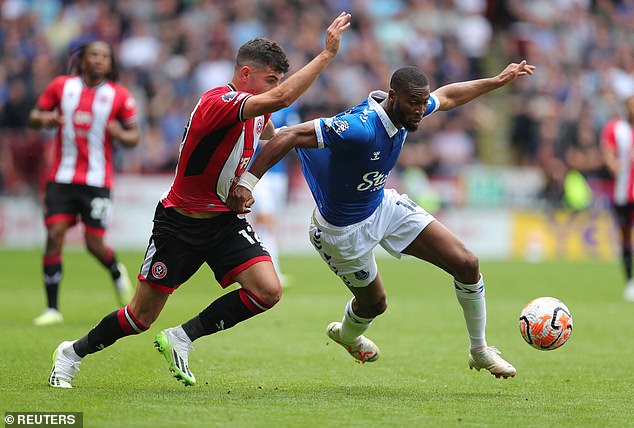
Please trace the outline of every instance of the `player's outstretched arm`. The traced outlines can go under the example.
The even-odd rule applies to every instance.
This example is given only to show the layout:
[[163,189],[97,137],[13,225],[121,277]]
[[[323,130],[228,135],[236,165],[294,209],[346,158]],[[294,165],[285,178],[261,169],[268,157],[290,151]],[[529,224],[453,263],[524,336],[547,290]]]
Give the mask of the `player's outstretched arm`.
[[351,15],[343,11],[331,24],[326,31],[326,40],[325,47],[314,59],[275,88],[261,94],[252,96],[246,101],[243,112],[243,118],[249,118],[256,117],[267,113],[271,113],[291,105],[301,94],[305,92],[338,53],[343,32],[349,28]]
[[512,63],[506,66],[498,75],[487,78],[449,84],[441,87],[432,93],[437,96],[440,102],[439,110],[449,110],[464,104],[480,96],[516,80],[519,76],[532,75],[535,69],[535,66],[527,64],[527,60],[523,60],[519,63]]
[[243,174],[233,190],[227,198],[226,205],[234,211],[239,212],[244,212],[248,210],[255,201],[252,195],[253,188],[264,174],[267,171],[279,161],[291,150],[296,147],[307,148],[316,148],[318,145],[313,121],[308,121],[294,126],[281,128],[264,146],[253,162],[248,171]]

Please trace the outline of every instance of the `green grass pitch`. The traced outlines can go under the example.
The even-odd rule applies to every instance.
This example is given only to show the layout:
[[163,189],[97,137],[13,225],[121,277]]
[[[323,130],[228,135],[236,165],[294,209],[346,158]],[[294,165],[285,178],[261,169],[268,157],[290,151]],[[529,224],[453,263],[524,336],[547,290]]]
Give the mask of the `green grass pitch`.
[[[376,363],[356,364],[342,348],[328,341],[324,331],[329,321],[340,320],[349,292],[317,257],[283,258],[283,267],[292,280],[277,308],[226,331],[196,341],[189,364],[199,383],[188,389],[172,378],[162,357],[151,345],[156,332],[191,318],[222,292],[205,267],[171,297],[163,313],[147,333],[122,339],[113,346],[85,359],[70,391],[47,387],[52,352],[60,341],[80,337],[108,313],[116,309],[112,287],[105,271],[83,251],[66,251],[60,304],[66,320],[63,326],[36,329],[31,323],[44,304],[39,251],[0,250],[2,273],[0,277],[0,401],[5,412],[83,412],[85,427],[341,427],[345,426],[412,427],[432,426],[567,427],[634,426],[634,305],[622,301],[622,278],[618,263],[529,263],[483,261],[481,265],[487,286],[489,344],[497,346],[519,371],[515,379],[499,380],[485,372],[469,371],[467,364],[468,341],[464,322],[449,276],[433,266],[411,259],[378,258],[388,294],[388,311],[375,321],[368,335],[381,347],[381,357]],[[565,301],[572,313],[575,328],[569,341],[563,348],[546,352],[534,350],[525,343],[519,334],[518,317],[524,304],[538,296],[553,296]],[[140,251],[119,254],[132,273],[137,271],[143,257]]]

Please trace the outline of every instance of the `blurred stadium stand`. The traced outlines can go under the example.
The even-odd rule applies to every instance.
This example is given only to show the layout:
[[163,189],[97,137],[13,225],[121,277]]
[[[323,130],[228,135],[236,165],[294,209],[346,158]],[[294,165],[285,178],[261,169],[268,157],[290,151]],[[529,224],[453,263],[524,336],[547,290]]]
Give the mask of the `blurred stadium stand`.
[[[121,82],[133,92],[139,106],[143,142],[135,149],[117,151],[118,181],[114,196],[128,191],[120,184],[146,182],[158,187],[155,198],[140,209],[150,216],[156,199],[169,185],[186,116],[204,90],[230,80],[236,48],[252,37],[263,36],[279,41],[289,56],[292,73],[323,47],[323,29],[340,10],[351,11],[354,25],[345,36],[339,57],[297,103],[303,120],[332,114],[356,104],[374,89],[385,89],[393,68],[414,63],[427,72],[433,88],[447,83],[493,75],[507,63],[525,58],[537,67],[536,74],[449,113],[440,113],[427,118],[418,132],[410,135],[390,184],[401,189],[419,182],[417,198],[444,220],[457,212],[537,209],[546,216],[562,206],[563,177],[570,168],[583,172],[594,192],[594,209],[604,212],[606,200],[597,138],[602,125],[619,112],[620,100],[634,92],[634,0],[336,0],[133,0],[4,0],[0,2],[0,210],[2,225],[0,241],[12,245],[6,234],[12,226],[8,207],[31,203],[38,210],[51,132],[36,133],[25,128],[28,112],[47,83],[55,76],[66,72],[69,47],[95,37],[111,42],[122,67]],[[291,209],[303,211],[312,204],[296,162],[291,179]],[[123,221],[122,200],[118,204],[114,222]],[[36,230],[31,243],[38,246],[41,233]],[[589,226],[599,231],[605,226],[591,221]],[[587,218],[609,221],[597,214]]]

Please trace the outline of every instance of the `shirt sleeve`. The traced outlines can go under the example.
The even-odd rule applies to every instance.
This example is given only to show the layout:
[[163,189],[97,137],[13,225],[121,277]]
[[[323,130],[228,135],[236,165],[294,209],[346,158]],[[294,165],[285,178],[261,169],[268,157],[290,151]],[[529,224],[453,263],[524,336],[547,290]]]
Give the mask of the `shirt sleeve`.
[[237,91],[223,92],[219,90],[211,90],[203,95],[199,106],[201,118],[204,123],[214,124],[214,127],[218,128],[244,121],[243,114],[244,105],[247,99],[251,97],[251,94]]
[[136,102],[132,96],[126,88],[120,87],[120,91],[122,98],[122,103],[117,115],[117,119],[121,121],[124,124],[134,124],[137,120],[137,115]]
[[64,83],[66,80],[66,76],[59,76],[50,82],[39,98],[37,104],[41,109],[46,111],[50,111],[54,109],[59,106]]
[[370,131],[365,123],[360,120],[357,116],[349,114],[327,118],[314,119],[314,124],[319,148],[339,146],[343,144],[347,146],[356,145],[363,145],[370,141],[371,135]]
[[436,95],[432,94],[431,94],[425,111],[423,115],[423,117],[425,117],[430,115],[438,110],[440,106],[440,104],[439,100]]
[[614,151],[616,146],[615,135],[615,129],[616,121],[612,119],[603,129],[601,135],[601,144],[603,147]]

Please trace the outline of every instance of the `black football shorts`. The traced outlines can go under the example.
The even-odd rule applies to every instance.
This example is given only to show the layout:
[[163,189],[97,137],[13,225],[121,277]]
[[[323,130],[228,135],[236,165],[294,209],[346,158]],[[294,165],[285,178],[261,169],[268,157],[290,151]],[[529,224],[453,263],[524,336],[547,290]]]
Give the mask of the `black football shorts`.
[[105,230],[110,221],[112,216],[113,206],[110,194],[110,189],[83,185],[49,182],[46,187],[45,198],[45,222],[47,225],[59,220],[68,221],[72,224],[76,224],[78,216],[88,228],[100,230]]
[[271,261],[270,256],[261,243],[248,221],[233,212],[225,212],[211,219],[198,219],[187,217],[170,208],[166,208],[159,202],[155,212],[153,230],[138,279],[146,280],[155,288],[170,293],[180,285],[185,282],[205,263],[211,268],[217,280],[223,288],[233,283],[236,275],[250,266],[261,261]]

